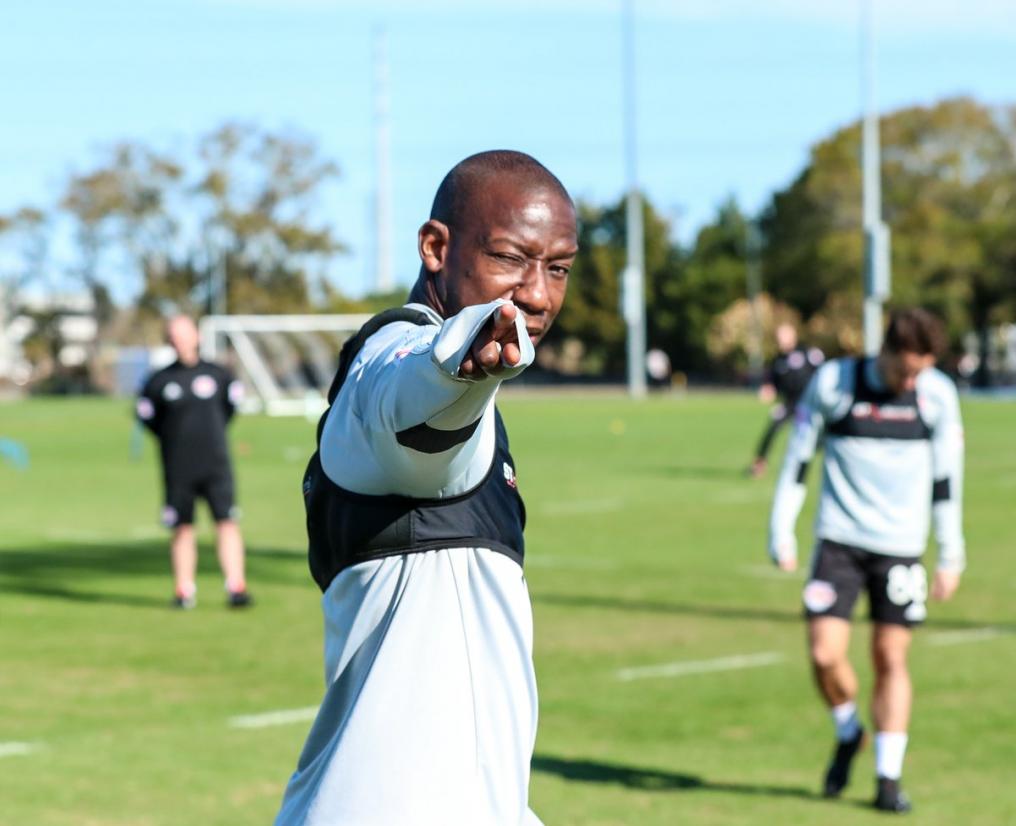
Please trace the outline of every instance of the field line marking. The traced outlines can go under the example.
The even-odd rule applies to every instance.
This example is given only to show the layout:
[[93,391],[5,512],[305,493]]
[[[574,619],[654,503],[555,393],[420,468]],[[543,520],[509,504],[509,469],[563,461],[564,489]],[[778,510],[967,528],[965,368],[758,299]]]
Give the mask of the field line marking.
[[962,644],[970,642],[977,642],[996,638],[1002,636],[1006,633],[1001,629],[989,627],[964,630],[945,631],[928,634],[926,640],[929,644],[939,646]]
[[228,725],[233,728],[254,729],[311,721],[316,717],[319,706],[313,706],[296,709],[280,710],[257,714],[236,716],[229,718]]
[[22,756],[32,754],[43,750],[43,746],[39,743],[9,741],[7,742],[0,742],[0,758],[16,756]]
[[622,681],[631,681],[641,679],[665,677],[675,677],[696,674],[735,670],[779,664],[785,660],[785,655],[779,652],[761,652],[754,654],[734,655],[710,660],[690,661],[681,661],[650,666],[634,667],[621,669],[616,672],[617,678]]

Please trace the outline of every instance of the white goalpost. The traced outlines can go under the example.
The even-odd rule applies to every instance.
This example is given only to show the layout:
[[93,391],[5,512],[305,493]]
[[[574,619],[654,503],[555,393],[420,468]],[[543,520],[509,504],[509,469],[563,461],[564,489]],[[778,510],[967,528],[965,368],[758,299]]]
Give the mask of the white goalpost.
[[326,406],[326,394],[335,372],[342,343],[357,331],[372,316],[368,314],[344,315],[209,315],[200,320],[201,356],[208,361],[225,361],[235,368],[247,391],[241,407],[245,412],[263,412],[273,416],[303,415],[309,417],[318,416]]

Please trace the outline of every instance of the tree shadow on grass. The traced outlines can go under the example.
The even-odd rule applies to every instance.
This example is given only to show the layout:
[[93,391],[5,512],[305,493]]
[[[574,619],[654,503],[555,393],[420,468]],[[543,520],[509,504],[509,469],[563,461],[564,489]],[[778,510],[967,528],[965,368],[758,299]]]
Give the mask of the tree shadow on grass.
[[582,759],[566,759],[537,754],[533,757],[531,765],[534,772],[556,775],[570,781],[579,782],[620,785],[628,788],[654,792],[681,791],[707,791],[740,794],[820,800],[820,796],[813,791],[799,787],[745,784],[711,781],[695,775],[635,767]]
[[[0,592],[17,593],[49,599],[55,599],[82,604],[116,604],[134,607],[166,607],[168,598],[139,593],[131,587],[131,580],[142,578],[165,578],[168,587],[171,576],[167,540],[146,539],[118,543],[93,541],[49,543],[35,547],[0,548]],[[248,575],[251,582],[306,586],[310,581],[305,554],[282,549],[253,547],[248,549]],[[204,544],[199,555],[199,569],[202,573],[218,571],[214,549]]]
[[[596,609],[703,617],[735,621],[767,621],[800,624],[804,622],[801,610],[781,610],[734,605],[685,603],[635,599],[599,595],[536,593],[531,596],[533,603],[584,609]],[[988,626],[1005,632],[1016,633],[1016,623],[989,619],[931,618],[923,625],[922,629],[976,629]],[[855,614],[855,621],[866,621],[866,610],[861,606]]]

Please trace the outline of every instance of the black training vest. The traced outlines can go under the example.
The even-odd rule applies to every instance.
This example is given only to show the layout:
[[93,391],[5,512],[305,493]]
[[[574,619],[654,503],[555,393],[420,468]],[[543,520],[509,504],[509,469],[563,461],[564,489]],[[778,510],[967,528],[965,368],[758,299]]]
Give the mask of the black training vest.
[[[507,555],[522,565],[524,554],[525,507],[516,487],[514,462],[510,454],[506,430],[499,413],[495,409],[496,443],[492,464],[486,476],[475,488],[454,498],[422,499],[396,495],[368,495],[351,492],[335,484],[323,471],[317,450],[312,456],[302,481],[307,520],[310,571],[323,592],[339,572],[359,562],[395,555],[454,547],[485,547]],[[333,404],[355,357],[368,338],[387,324],[404,320],[420,325],[434,323],[425,313],[398,307],[375,316],[342,347],[338,369],[328,394],[329,404]],[[322,415],[317,432],[318,446],[328,410]]]
[[853,398],[850,409],[845,416],[828,426],[827,432],[846,437],[879,438],[905,440],[930,440],[931,431],[920,415],[916,391],[908,391],[897,394],[887,391],[878,391],[871,387],[866,378],[866,366],[870,359],[858,358],[855,365],[855,382]]

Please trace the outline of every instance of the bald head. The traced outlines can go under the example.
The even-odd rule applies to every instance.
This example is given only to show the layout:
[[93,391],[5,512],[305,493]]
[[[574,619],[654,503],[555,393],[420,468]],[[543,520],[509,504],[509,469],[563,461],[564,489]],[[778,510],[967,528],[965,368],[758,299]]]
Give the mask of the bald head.
[[439,186],[432,205],[430,218],[441,222],[453,229],[461,228],[474,211],[476,202],[483,197],[492,180],[497,179],[502,183],[508,182],[519,191],[548,191],[571,203],[570,197],[558,178],[534,158],[524,153],[510,150],[491,150],[467,157],[450,170]]
[[186,315],[176,315],[167,320],[166,327],[166,338],[176,352],[180,361],[185,364],[190,365],[196,364],[199,360],[198,349],[199,335],[194,321]]
[[534,158],[519,152],[500,150],[475,154],[456,165],[440,183],[430,215],[418,232],[421,273],[409,296],[411,301],[429,305],[445,319],[468,307],[500,299],[513,302],[522,313],[534,344],[546,333],[561,307],[570,270],[577,252],[576,208],[560,181]]

